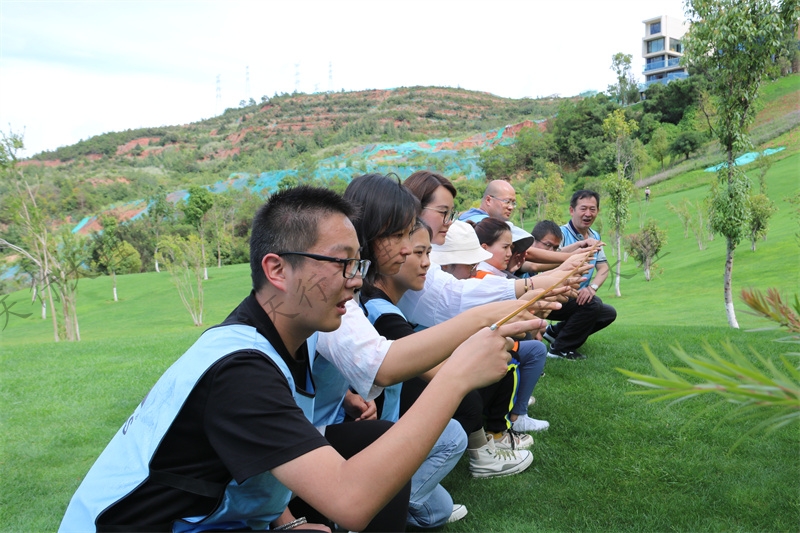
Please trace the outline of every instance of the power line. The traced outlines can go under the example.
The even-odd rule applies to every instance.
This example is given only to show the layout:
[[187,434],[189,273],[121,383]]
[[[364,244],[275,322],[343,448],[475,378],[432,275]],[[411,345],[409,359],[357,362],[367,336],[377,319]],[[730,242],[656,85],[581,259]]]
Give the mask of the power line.
[[245,94],[245,100],[249,102],[250,98],[251,98],[250,89],[250,87],[249,66],[246,66],[246,73]]
[[222,100],[221,91],[221,84],[220,80],[221,76],[218,74],[216,77],[216,97],[215,112],[215,116],[219,114],[219,112]]

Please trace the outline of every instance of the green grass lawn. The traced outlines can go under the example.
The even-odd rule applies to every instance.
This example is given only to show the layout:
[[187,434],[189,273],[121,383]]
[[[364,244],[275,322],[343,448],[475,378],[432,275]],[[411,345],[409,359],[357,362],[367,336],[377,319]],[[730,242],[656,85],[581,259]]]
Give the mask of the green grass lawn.
[[[667,229],[669,241],[654,280],[648,283],[632,262],[623,264],[622,298],[612,298],[610,278],[600,295],[619,310],[617,323],[589,340],[583,349],[591,358],[579,362],[551,360],[535,392],[537,401],[530,415],[551,421],[550,430],[536,437],[534,465],[523,474],[501,479],[472,480],[465,458],[444,482],[457,502],[467,504],[470,514],[462,521],[442,529],[449,531],[698,531],[797,531],[800,520],[800,433],[797,427],[748,437],[733,451],[730,446],[750,427],[740,422],[719,422],[729,407],[706,410],[714,403],[708,399],[692,400],[671,406],[624,394],[637,389],[615,370],[619,367],[645,373],[650,370],[643,348],[644,342],[667,363],[677,362],[669,347],[676,344],[696,354],[705,342],[717,346],[726,339],[743,348],[754,347],[764,356],[776,357],[788,349],[774,340],[783,335],[775,331],[745,332],[766,322],[745,313],[745,306],[736,300],[741,331],[727,329],[722,297],[724,242],[719,237],[700,252],[692,236],[684,240],[682,226],[665,205],[704,198],[711,175],[696,171],[653,186],[652,202],[635,204],[630,230],[636,230],[640,219],[655,218]],[[34,314],[25,319],[12,315],[0,336],[0,413],[2,441],[0,464],[0,531],[52,531],[57,527],[69,499],[93,461],[163,371],[201,334],[183,309],[166,272],[118,277],[119,302],[113,302],[109,277],[81,281],[78,303],[82,342],[54,344],[50,322],[38,319],[39,308],[30,304],[28,292],[13,293],[5,303],[15,312]],[[798,193],[800,157],[795,146],[778,156],[768,176],[768,192],[779,208],[767,239],[753,253],[744,242],[736,252],[733,289],[777,287],[788,293],[798,292],[800,277],[797,219],[784,199]],[[208,326],[218,322],[249,292],[248,265],[209,269],[204,320]]]

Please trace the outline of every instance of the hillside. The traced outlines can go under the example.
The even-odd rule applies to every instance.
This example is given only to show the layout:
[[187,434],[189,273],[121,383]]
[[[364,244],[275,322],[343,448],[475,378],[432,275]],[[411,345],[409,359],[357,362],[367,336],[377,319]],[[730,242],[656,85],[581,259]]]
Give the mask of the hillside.
[[[394,173],[403,178],[420,169],[433,169],[452,179],[459,191],[455,207],[466,210],[481,195],[483,178],[511,178],[521,194],[519,216],[538,201],[522,193],[539,178],[554,175],[564,177],[564,195],[576,187],[601,188],[601,177],[614,170],[614,146],[603,134],[603,122],[619,105],[604,94],[571,99],[514,100],[461,89],[418,87],[343,93],[279,95],[193,124],[107,133],[52,152],[43,152],[18,164],[27,181],[35,185],[44,215],[52,226],[63,226],[87,236],[101,231],[100,217],[108,214],[120,221],[140,221],[157,196],[171,204],[164,218],[168,233],[186,235],[189,230],[177,205],[188,198],[190,186],[199,185],[226,196],[208,215],[215,220],[214,242],[218,264],[244,261],[249,217],[266,192],[297,183],[312,183],[342,191],[352,177],[369,172]],[[622,109],[627,119],[639,125],[632,143],[638,143],[637,167],[630,176],[640,187],[720,163],[721,157],[696,106],[698,95],[691,79],[666,86],[646,101]],[[773,141],[784,132],[796,132],[800,119],[800,74],[766,82],[759,104],[760,110],[751,133],[755,142],[765,148],[779,148]],[[143,270],[153,268],[158,221],[142,220],[142,224],[126,224],[120,236],[139,251]],[[705,140],[691,150],[658,155],[652,140],[657,129],[666,132],[667,141],[687,132]],[[0,233],[15,232],[10,182],[0,182]],[[709,183],[713,174],[705,174],[699,181]],[[655,98],[672,92],[671,98]]]
[[[472,162],[465,165],[466,175],[480,173],[475,164],[475,154],[456,153],[463,149],[479,150],[512,137],[515,130],[506,130],[505,125],[540,122],[555,114],[561,99],[510,99],[468,90],[428,87],[353,92],[280,95],[236,109],[227,109],[222,115],[191,124],[106,133],[54,151],[39,153],[19,164],[27,176],[47,189],[57,204],[52,208],[68,220],[77,221],[115,205],[149,197],[160,189],[171,193],[192,184],[208,185],[229,179],[234,172],[246,176],[297,169],[305,176],[313,175],[319,161],[321,171],[329,178],[331,168],[367,168],[353,162],[371,160],[375,166],[387,162],[423,167],[431,153],[443,166],[472,155]],[[273,176],[267,179],[269,189],[282,178]],[[396,144],[403,155],[389,153]]]

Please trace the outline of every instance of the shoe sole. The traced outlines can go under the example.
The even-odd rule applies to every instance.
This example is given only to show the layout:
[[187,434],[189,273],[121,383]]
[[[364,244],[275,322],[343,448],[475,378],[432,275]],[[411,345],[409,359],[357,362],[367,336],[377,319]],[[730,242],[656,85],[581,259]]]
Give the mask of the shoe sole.
[[529,452],[527,459],[517,465],[513,469],[497,472],[475,473],[477,472],[470,471],[472,477],[482,479],[497,477],[503,477],[513,475],[524,471],[533,463],[533,454]]
[[523,433],[538,432],[545,431],[549,429],[549,426],[546,427],[537,429],[524,429],[520,428],[520,429],[515,428],[515,431],[518,431]]
[[579,358],[570,358],[548,352],[546,355],[549,358],[556,358],[570,361],[583,360],[587,359],[587,357]]

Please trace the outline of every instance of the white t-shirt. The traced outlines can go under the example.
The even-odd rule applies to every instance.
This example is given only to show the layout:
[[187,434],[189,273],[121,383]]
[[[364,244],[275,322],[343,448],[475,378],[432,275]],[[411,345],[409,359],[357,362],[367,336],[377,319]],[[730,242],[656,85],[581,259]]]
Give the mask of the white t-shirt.
[[[331,332],[320,332],[317,343],[317,351],[337,368],[353,388],[366,400],[372,400],[384,389],[374,384],[379,369],[392,342],[379,335],[356,302],[352,300],[346,303],[346,312],[338,329]],[[480,280],[476,279],[460,280],[441,270],[440,265],[432,264],[428,272],[424,287],[421,291],[406,291],[398,306],[410,322],[430,327],[453,317],[465,310],[481,304],[516,298],[514,280],[493,276]]]

